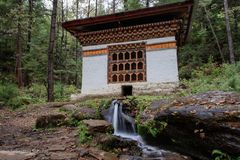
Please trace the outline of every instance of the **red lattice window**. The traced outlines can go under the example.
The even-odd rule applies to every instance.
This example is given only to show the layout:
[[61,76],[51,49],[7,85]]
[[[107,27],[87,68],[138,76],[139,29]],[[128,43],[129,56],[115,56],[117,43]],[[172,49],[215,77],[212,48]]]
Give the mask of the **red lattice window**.
[[108,46],[109,55],[108,58],[108,82],[110,83],[114,83],[135,82],[139,82],[146,81],[146,66],[145,43],[133,43],[135,44],[130,44],[116,45]]

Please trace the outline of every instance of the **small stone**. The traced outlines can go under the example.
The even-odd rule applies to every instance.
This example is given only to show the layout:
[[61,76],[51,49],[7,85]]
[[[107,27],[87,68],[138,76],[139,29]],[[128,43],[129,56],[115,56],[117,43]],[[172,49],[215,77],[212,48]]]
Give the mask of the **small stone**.
[[66,149],[66,147],[62,145],[53,145],[49,147],[48,151],[52,152],[59,151],[65,151]]
[[81,149],[77,152],[79,152],[80,157],[83,157],[89,154],[89,151],[85,149]]
[[78,158],[78,154],[76,153],[61,152],[56,152],[52,153],[50,157],[52,157],[49,159],[54,160],[64,160],[77,159]]
[[200,135],[200,138],[204,139],[205,137],[205,133],[200,133],[199,137]]
[[96,158],[103,160],[118,160],[118,159],[117,155],[112,153],[103,151],[95,148],[91,148],[93,149],[90,149],[89,154],[95,157]]
[[[143,160],[143,158],[138,156],[122,155],[120,155],[119,160]],[[150,159],[150,158],[149,157],[149,159]]]
[[78,107],[72,104],[66,104],[68,105],[64,105],[60,108],[63,110],[67,112],[71,112],[72,113],[78,109]]
[[33,158],[37,155],[36,154],[31,152],[15,151],[0,151],[0,160],[24,160],[28,159]]

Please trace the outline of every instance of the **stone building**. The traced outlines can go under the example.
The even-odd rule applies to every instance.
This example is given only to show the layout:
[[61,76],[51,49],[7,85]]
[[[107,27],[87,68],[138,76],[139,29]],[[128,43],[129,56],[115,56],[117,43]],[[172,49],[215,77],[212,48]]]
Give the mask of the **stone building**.
[[179,81],[178,74],[178,67],[177,58],[178,46],[183,45],[187,38],[191,24],[192,13],[193,9],[193,0],[188,0],[183,2],[142,9],[83,19],[81,19],[65,22],[62,24],[64,28],[78,38],[82,46],[82,84],[81,93],[84,95],[107,95],[111,94],[118,95],[134,95],[143,93],[147,93],[169,91],[173,89],[177,86]]

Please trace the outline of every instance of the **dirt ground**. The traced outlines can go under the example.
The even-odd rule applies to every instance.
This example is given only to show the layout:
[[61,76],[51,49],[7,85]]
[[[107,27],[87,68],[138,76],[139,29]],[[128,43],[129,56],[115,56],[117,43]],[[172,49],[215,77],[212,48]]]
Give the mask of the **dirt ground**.
[[[52,114],[60,112],[58,108],[52,108],[41,106],[43,107],[32,107],[27,109],[16,111],[11,111],[5,107],[0,108],[0,160],[8,160],[15,159],[13,160],[24,159],[34,159],[38,160],[57,159],[57,160],[64,159],[78,159],[81,148],[78,146],[76,130],[75,128],[67,127],[63,127],[44,130],[35,130],[35,123],[38,116]],[[15,151],[22,151],[20,152],[13,152]]]

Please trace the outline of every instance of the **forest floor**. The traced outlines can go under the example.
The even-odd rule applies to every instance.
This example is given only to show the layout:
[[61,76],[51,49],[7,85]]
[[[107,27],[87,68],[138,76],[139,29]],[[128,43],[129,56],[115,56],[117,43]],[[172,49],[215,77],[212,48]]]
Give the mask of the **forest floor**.
[[[128,157],[128,151],[124,151],[125,154],[117,154],[110,151],[104,151],[100,149],[96,145],[80,144],[79,139],[79,132],[77,127],[62,126],[53,128],[53,127],[46,129],[36,129],[36,123],[38,118],[50,115],[63,115],[67,112],[62,112],[60,108],[62,104],[71,103],[69,102],[65,102],[61,103],[57,102],[58,103],[51,103],[44,105],[38,105],[16,110],[12,110],[7,107],[0,107],[0,160],[69,160],[125,160],[132,157]],[[162,156],[163,156],[168,160],[184,160],[189,158],[178,154],[170,152],[164,152]],[[102,133],[102,138],[106,139],[106,134]],[[94,138],[98,140],[99,136]],[[127,148],[123,148],[123,150],[127,150]],[[136,145],[135,143],[132,144]]]
[[75,128],[68,127],[64,127],[54,128],[43,130],[38,130],[34,128],[36,121],[37,117],[48,114],[54,114],[59,112],[59,108],[51,108],[44,106],[40,107],[34,107],[23,110],[16,111],[12,111],[6,108],[0,108],[0,160],[8,160],[37,159],[35,160],[42,159],[78,159],[81,149],[78,145],[77,138],[76,139],[77,133]]

